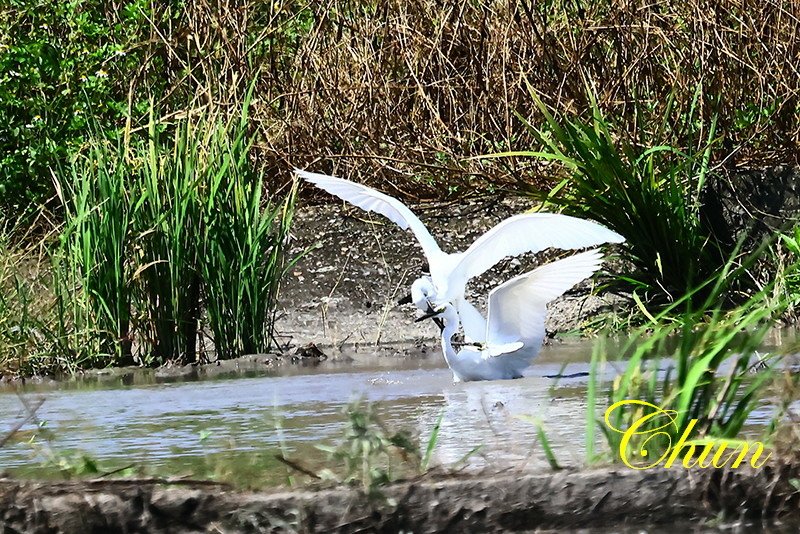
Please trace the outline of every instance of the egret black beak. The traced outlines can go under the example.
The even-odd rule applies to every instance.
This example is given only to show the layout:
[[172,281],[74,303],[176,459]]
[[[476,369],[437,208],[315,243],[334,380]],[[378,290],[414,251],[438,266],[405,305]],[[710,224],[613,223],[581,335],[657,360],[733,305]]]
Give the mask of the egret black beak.
[[420,322],[430,318],[434,321],[441,331],[443,331],[445,326],[443,320],[438,316],[441,312],[433,308],[429,302],[428,307],[428,311],[422,316],[416,319],[415,318],[415,322]]
[[437,311],[428,301],[428,308],[424,315],[421,316],[416,319],[415,322],[421,322],[427,319],[432,318],[441,313],[441,309]]
[[440,313],[435,310],[431,309],[431,310],[427,312],[423,315],[415,319],[415,322],[421,322],[427,319],[432,318],[436,318],[434,317]]

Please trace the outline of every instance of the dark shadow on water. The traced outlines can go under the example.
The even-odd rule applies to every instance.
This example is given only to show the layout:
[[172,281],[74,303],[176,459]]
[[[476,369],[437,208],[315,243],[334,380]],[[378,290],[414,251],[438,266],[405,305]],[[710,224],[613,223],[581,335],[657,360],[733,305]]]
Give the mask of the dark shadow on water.
[[576,378],[587,377],[591,374],[588,372],[578,372],[576,373],[566,374],[544,375],[543,378],[554,379],[567,379]]

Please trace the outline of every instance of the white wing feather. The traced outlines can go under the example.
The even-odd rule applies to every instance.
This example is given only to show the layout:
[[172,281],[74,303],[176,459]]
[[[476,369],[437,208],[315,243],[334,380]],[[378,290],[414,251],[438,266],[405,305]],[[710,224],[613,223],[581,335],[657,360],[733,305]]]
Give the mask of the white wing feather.
[[577,249],[595,246],[605,243],[620,243],[625,240],[622,236],[594,222],[559,214],[547,213],[527,213],[514,216],[498,224],[480,237],[465,251],[458,258],[458,262],[449,278],[450,284],[449,291],[454,292],[456,287],[464,287],[470,279],[480,275],[505,257],[518,255],[528,252],[537,252],[552,247],[563,249]]
[[492,290],[489,295],[487,326],[487,342],[490,346],[503,345],[520,341],[526,343],[541,343],[545,334],[546,305],[579,282],[593,274],[602,264],[602,254],[597,250],[591,250],[552,262],[510,280]]
[[426,227],[412,211],[397,199],[360,184],[343,179],[321,174],[295,169],[295,174],[322,189],[366,211],[373,211],[386,217],[403,229],[411,229],[419,242],[430,264],[435,258],[444,254]]
[[465,298],[458,298],[454,303],[459,315],[459,319],[464,330],[465,337],[467,342],[482,342],[486,341],[485,336],[487,331],[486,320],[478,309],[474,306]]

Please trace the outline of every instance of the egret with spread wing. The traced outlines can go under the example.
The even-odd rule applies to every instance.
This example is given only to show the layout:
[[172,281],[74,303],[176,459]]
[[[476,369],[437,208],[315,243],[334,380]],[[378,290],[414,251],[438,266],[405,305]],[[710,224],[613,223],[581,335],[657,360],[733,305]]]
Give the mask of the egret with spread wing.
[[426,227],[410,209],[397,199],[360,184],[343,179],[296,169],[296,174],[316,186],[358,207],[384,215],[403,229],[411,229],[421,246],[429,264],[430,276],[423,276],[412,284],[412,302],[423,311],[430,311],[428,302],[449,302],[455,307],[467,338],[474,341],[482,341],[487,324],[479,311],[465,299],[466,284],[470,279],[480,275],[505,257],[540,251],[552,247],[563,249],[578,249],[596,246],[605,243],[620,243],[625,240],[622,236],[596,223],[560,214],[544,213],[527,213],[513,216],[499,223],[476,240],[466,251],[452,254],[443,252]]
[[442,331],[442,347],[447,364],[453,372],[455,381],[490,380],[520,378],[524,370],[538,353],[545,335],[546,304],[592,274],[601,266],[602,258],[600,251],[592,250],[552,262],[511,279],[495,288],[489,294],[486,327],[483,343],[466,343],[458,353],[453,346],[452,337],[459,329],[459,314],[451,302],[430,303],[433,310],[419,320],[429,317],[440,317],[445,325]]

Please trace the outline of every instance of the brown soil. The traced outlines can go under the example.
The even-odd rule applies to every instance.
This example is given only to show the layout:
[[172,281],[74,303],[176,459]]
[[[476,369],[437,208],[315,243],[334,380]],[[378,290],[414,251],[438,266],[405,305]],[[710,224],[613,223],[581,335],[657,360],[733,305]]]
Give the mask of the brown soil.
[[56,533],[110,532],[143,533],[227,532],[522,532],[610,526],[695,523],[724,517],[729,520],[765,520],[777,518],[796,526],[800,520],[799,493],[794,485],[800,473],[798,459],[791,463],[778,462],[756,469],[712,470],[674,468],[600,470],[534,475],[513,472],[487,477],[428,477],[383,488],[380,498],[367,499],[362,492],[352,489],[274,493],[241,492],[222,485],[188,481],[135,480],[131,481],[98,480],[81,482],[41,483],[0,479],[0,518],[3,522],[1,532]]

